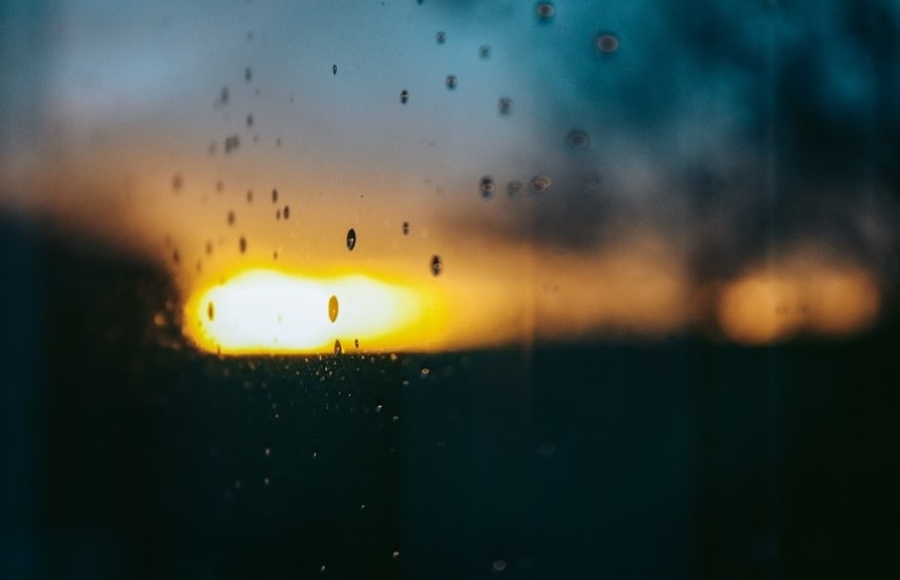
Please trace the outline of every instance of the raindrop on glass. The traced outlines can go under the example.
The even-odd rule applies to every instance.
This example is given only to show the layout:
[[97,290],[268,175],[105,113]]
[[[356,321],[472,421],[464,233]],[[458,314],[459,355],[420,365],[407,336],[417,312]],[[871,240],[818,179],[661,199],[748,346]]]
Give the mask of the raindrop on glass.
[[277,189],[273,189],[272,194],[272,201],[273,203],[277,203],[278,199],[278,194],[279,196]]
[[392,559],[396,559],[399,558],[400,554],[399,550],[394,550],[391,555]]
[[508,97],[501,97],[498,102],[498,109],[501,115],[507,115],[511,113],[513,104],[512,99]]
[[455,90],[457,86],[458,82],[456,75],[451,74],[446,77],[445,82],[446,87],[451,90]]
[[213,245],[211,241],[207,241],[205,245],[205,251],[207,255],[212,255],[213,251]]
[[276,210],[276,220],[280,220],[281,218],[281,210],[280,208]]
[[539,2],[536,6],[536,13],[539,19],[543,22],[549,21],[553,17],[555,13],[555,9],[552,3],[548,2]]
[[247,202],[250,203],[253,201],[253,194],[252,190],[248,190],[246,196]]
[[489,199],[493,194],[495,190],[494,180],[489,176],[485,176],[481,178],[480,185],[480,191],[482,199]]
[[333,351],[334,355],[341,355],[342,353],[342,348],[341,344],[339,340],[335,340]]
[[246,67],[244,73],[244,77],[246,82],[250,82],[252,79],[252,71],[250,67]]
[[409,222],[403,222],[402,227],[402,231],[403,235],[408,235],[410,230],[410,226]]
[[246,251],[247,247],[247,243],[246,238],[242,236],[239,241],[239,249],[242,254]]
[[584,149],[589,147],[590,143],[590,139],[587,133],[581,130],[573,129],[568,134],[566,138],[567,143],[573,148]]
[[438,44],[444,44],[446,41],[446,33],[442,31],[440,31],[436,33],[436,40]]
[[535,176],[531,181],[531,187],[534,193],[542,193],[546,192],[549,188],[551,184],[550,178],[543,176]]
[[357,238],[355,230],[352,227],[347,233],[346,239],[346,243],[348,250],[352,251],[355,247]]
[[438,276],[442,271],[443,266],[441,258],[437,255],[433,255],[431,262],[431,268],[433,276]]
[[252,127],[254,122],[253,115],[251,114],[249,115],[247,115],[246,122],[246,123],[248,127]]
[[290,211],[289,206],[286,205],[283,210],[283,216],[285,220],[289,219],[290,215]]
[[339,311],[339,306],[338,299],[332,295],[329,300],[328,307],[328,314],[329,318],[332,323],[336,321]]
[[354,338],[353,341],[353,346],[356,346],[354,347],[359,348],[359,340],[358,338]]
[[172,179],[172,187],[173,191],[180,191],[183,186],[183,179],[180,173],[176,173]]
[[337,66],[335,63],[332,67],[333,76],[337,74]]
[[207,314],[210,321],[214,321],[215,311],[213,302],[209,302],[207,309]]
[[265,448],[264,449],[264,456],[268,457],[271,456],[271,448],[267,447]]
[[405,89],[401,91],[400,96],[400,100],[402,104],[406,104],[407,103],[409,98],[409,94],[407,90],[405,90]]
[[495,560],[492,565],[493,570],[496,572],[501,572],[505,570],[507,566],[507,563],[503,560]]
[[228,87],[223,87],[221,90],[219,99],[219,103],[223,105],[227,104],[229,100],[229,91]]
[[227,215],[227,224],[229,225],[233,225],[235,221],[235,215],[233,211],[229,211]]
[[480,58],[484,59],[488,59],[491,55],[491,51],[490,46],[486,45],[482,45],[479,49],[479,54]]
[[619,48],[619,40],[614,34],[604,33],[597,36],[596,46],[599,51],[605,54],[611,54],[617,52]]
[[174,249],[172,254],[173,262],[177,264],[180,262],[180,255],[178,250]]
[[519,180],[513,180],[507,183],[507,193],[508,197],[513,198],[521,196],[522,184]]

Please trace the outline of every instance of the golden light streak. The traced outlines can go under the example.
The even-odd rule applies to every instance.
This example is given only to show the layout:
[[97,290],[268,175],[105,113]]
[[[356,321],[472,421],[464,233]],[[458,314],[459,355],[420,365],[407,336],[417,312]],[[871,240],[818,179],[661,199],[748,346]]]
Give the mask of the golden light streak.
[[329,278],[317,278],[264,269],[253,269],[196,293],[186,306],[186,333],[201,349],[224,354],[333,352],[336,341],[340,341],[343,352],[365,351],[425,345],[441,331],[441,311],[436,295],[361,275],[351,275]]

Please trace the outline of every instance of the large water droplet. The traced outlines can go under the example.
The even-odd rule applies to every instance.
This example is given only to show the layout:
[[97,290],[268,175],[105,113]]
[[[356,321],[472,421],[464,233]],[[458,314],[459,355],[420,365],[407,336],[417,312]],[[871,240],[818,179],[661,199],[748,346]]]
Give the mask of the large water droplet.
[[543,193],[547,191],[551,185],[551,181],[549,177],[539,175],[534,177],[531,182],[531,187],[534,193]]
[[552,3],[548,2],[538,2],[536,6],[536,13],[540,21],[544,22],[548,22],[555,14],[555,9]]
[[456,75],[451,74],[446,77],[445,82],[446,87],[451,90],[455,90],[457,88],[458,82]]
[[406,104],[407,103],[409,98],[409,94],[407,90],[405,90],[405,89],[401,91],[400,96],[400,100],[402,104]]
[[617,52],[619,48],[619,40],[615,35],[608,33],[602,33],[597,37],[596,46],[599,51],[606,54],[611,54]]
[[433,255],[431,262],[431,269],[434,276],[437,276],[441,274],[443,268],[442,259],[437,255]]
[[328,307],[328,314],[329,318],[332,323],[336,321],[339,311],[339,305],[338,300],[335,296],[331,296],[329,300]]
[[343,351],[342,352],[342,347],[340,342],[339,340],[335,340],[333,351],[334,355],[341,355]]
[[346,239],[346,243],[348,250],[352,251],[356,244],[357,239],[355,230],[352,228],[348,230]]
[[507,183],[507,191],[508,197],[513,198],[520,197],[522,188],[522,183],[518,180],[513,180]]
[[586,132],[578,129],[573,129],[568,134],[566,138],[567,143],[573,148],[584,149],[588,148],[590,144],[590,138]]
[[481,178],[480,185],[480,192],[483,199],[489,199],[493,194],[495,190],[494,180],[489,176],[485,176]]

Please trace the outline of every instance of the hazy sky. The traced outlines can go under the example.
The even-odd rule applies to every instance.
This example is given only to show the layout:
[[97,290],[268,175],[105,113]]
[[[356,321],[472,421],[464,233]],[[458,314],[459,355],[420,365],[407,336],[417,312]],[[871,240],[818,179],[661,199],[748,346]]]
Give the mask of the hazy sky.
[[[772,336],[825,328],[808,304],[833,311],[816,280],[854,280],[837,301],[880,305],[896,285],[900,67],[900,4],[887,1],[556,1],[550,18],[540,19],[538,3],[527,1],[176,1],[22,0],[1,4],[3,85],[0,95],[0,210],[9,213],[48,213],[69,226],[116,240],[165,262],[186,291],[253,265],[305,271],[364,272],[405,277],[415,284],[434,284],[428,262],[437,253],[446,265],[440,281],[458,308],[458,330],[448,330],[447,343],[522,339],[523,335],[562,337],[613,331],[659,334],[715,319],[728,335],[728,288],[758,279],[767,291],[743,301],[804,313],[794,322],[776,322]],[[359,233],[359,246],[350,254],[343,242],[350,226]],[[857,316],[870,322],[871,308],[859,306]],[[290,218],[275,218],[287,205]]]

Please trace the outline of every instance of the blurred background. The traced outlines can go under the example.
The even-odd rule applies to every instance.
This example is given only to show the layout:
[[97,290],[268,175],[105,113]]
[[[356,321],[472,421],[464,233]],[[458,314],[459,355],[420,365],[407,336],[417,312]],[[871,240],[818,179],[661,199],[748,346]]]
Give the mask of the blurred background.
[[0,22],[0,578],[900,578],[900,413],[897,301],[900,180],[900,4],[886,0],[622,1],[353,0],[337,3],[273,1],[1,0]]

